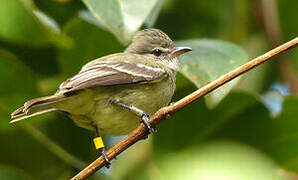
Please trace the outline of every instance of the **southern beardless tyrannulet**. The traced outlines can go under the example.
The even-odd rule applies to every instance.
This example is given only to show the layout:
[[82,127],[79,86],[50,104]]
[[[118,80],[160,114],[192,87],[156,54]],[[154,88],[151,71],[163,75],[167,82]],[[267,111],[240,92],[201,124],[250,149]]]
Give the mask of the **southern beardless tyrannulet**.
[[50,96],[33,99],[28,101],[20,108],[15,111],[11,114],[12,122],[18,121],[40,114],[52,111],[59,111],[66,112],[77,125],[97,132],[101,134],[120,135],[126,134],[137,127],[141,118],[148,128],[151,128],[148,122],[148,116],[169,103],[174,93],[175,87],[175,79],[176,73],[179,69],[178,56],[191,50],[189,47],[176,47],[173,41],[163,32],[157,29],[145,29],[137,33],[132,42],[123,53],[118,53],[105,56],[94,60],[84,65],[79,73],[63,82],[56,93]]

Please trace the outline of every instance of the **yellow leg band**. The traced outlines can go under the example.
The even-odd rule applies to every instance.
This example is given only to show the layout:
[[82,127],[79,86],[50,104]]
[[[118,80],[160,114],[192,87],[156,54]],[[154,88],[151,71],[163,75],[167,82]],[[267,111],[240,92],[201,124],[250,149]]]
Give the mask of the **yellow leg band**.
[[104,143],[103,142],[102,137],[97,137],[93,139],[94,144],[96,149],[99,149],[104,147]]

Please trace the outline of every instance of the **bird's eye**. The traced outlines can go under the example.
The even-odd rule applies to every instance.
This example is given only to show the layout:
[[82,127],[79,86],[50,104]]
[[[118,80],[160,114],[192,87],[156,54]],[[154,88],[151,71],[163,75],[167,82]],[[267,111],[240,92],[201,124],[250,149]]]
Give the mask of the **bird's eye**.
[[152,55],[153,54],[156,56],[160,56],[162,53],[163,52],[159,49],[155,49],[152,51]]

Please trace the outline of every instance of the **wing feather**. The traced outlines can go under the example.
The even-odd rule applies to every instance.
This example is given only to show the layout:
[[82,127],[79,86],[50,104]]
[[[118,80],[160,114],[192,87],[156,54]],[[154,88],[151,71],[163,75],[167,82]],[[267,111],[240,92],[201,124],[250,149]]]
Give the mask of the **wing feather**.
[[126,62],[99,62],[86,67],[84,66],[78,74],[67,80],[60,85],[59,91],[62,91],[66,93],[71,93],[80,90],[88,88],[93,88],[101,86],[108,86],[129,84],[149,82],[155,82],[161,80],[167,76],[167,73],[162,69],[158,67],[153,67],[141,64],[133,64]]

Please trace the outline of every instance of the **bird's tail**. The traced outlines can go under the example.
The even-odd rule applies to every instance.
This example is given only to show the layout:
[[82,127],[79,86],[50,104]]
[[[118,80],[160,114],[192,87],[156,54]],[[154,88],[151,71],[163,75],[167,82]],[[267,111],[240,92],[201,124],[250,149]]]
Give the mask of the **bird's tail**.
[[59,103],[67,98],[62,94],[55,94],[55,95],[44,97],[36,98],[28,101],[21,107],[14,111],[11,115],[11,119],[10,123],[12,123],[31,117],[40,114],[53,111],[56,111],[57,105]]

